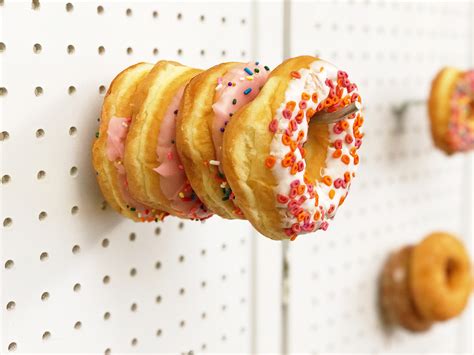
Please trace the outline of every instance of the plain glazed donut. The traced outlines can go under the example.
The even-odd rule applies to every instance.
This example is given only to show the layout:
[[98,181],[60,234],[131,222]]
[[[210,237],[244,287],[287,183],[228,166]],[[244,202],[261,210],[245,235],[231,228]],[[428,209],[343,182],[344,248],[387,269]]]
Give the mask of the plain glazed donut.
[[354,114],[341,121],[327,125],[317,124],[307,124],[314,113],[321,110],[334,111],[355,101],[360,101],[356,85],[350,82],[346,73],[338,70],[330,63],[311,56],[303,56],[287,60],[273,70],[261,92],[253,101],[237,112],[226,127],[223,150],[223,169],[229,184],[235,195],[235,201],[246,217],[259,232],[272,239],[295,239],[297,235],[327,228],[329,220],[333,218],[338,208],[347,196],[359,159],[357,152],[363,136],[360,130],[363,120],[361,113]]
[[463,72],[453,67],[447,67],[440,71],[435,78],[433,82],[429,99],[429,112],[433,139],[436,146],[448,154],[452,154],[456,152],[467,151],[474,148],[474,70]]
[[97,179],[104,197],[109,205],[123,215],[136,221],[155,221],[162,220],[167,214],[162,211],[141,203],[129,192],[127,181],[127,174],[122,163],[123,161],[125,140],[127,135],[132,115],[131,101],[141,80],[149,73],[154,65],[146,63],[138,63],[124,70],[112,81],[104,99],[100,121],[100,126],[97,138],[93,145],[92,153],[93,157],[93,164],[97,174]]
[[193,189],[206,206],[220,216],[229,219],[236,219],[243,218],[241,211],[234,203],[234,195],[228,183],[221,165],[223,138],[228,124],[238,110],[257,96],[268,77],[269,67],[260,65],[257,61],[248,63],[223,63],[206,70],[191,80],[185,91],[178,115],[177,134],[177,141],[178,151]]
[[186,67],[176,62],[166,61],[159,61],[139,85],[131,103],[134,108],[133,118],[126,143],[124,164],[127,172],[130,192],[141,202],[179,217],[202,220],[212,215],[197,197],[190,186],[176,150],[176,120],[177,112],[186,83],[202,70]]
[[472,277],[469,257],[462,243],[453,236],[447,233],[438,232],[430,235],[414,248],[410,268],[410,286],[414,301],[419,312],[425,319],[430,320],[443,321],[456,316],[462,312],[472,291]]
[[410,293],[409,278],[409,265],[413,249],[412,245],[390,255],[382,271],[380,287],[380,301],[383,314],[386,322],[390,325],[398,324],[407,329],[416,332],[420,332],[428,330],[431,326],[432,322],[421,317],[416,308]]

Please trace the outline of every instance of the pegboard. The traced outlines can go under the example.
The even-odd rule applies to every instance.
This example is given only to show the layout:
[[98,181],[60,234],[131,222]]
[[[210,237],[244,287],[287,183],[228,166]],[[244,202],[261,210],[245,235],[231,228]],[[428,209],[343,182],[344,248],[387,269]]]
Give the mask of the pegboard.
[[434,148],[430,136],[426,105],[412,105],[401,122],[392,114],[392,109],[407,100],[427,100],[432,79],[440,68],[446,65],[468,68],[472,67],[472,3],[465,1],[396,2],[380,1],[300,1],[291,3],[289,56],[310,50],[343,67],[358,85],[366,107],[365,139],[361,151],[361,166],[347,201],[338,212],[335,220],[326,233],[321,233],[313,238],[302,238],[289,245],[289,320],[288,349],[292,352],[331,353],[383,353],[387,352],[472,353],[472,307],[459,319],[437,325],[427,334],[413,335],[401,330],[387,334],[377,312],[377,279],[388,253],[406,244],[415,243],[434,230],[449,230],[463,238],[472,255],[472,179],[469,155],[447,156]]
[[[414,242],[433,229],[442,228],[457,232],[469,241],[472,210],[463,191],[472,186],[465,155],[447,158],[432,147],[424,107],[412,107],[404,119],[405,129],[402,133],[390,107],[410,98],[425,99],[433,74],[446,63],[468,68],[472,39],[469,14],[472,4],[465,2],[398,3],[366,1],[287,1],[285,7],[291,11],[285,14],[283,1],[58,1],[0,1],[0,62],[1,147],[2,159],[0,265],[1,353],[63,352],[102,353],[279,353],[283,351],[307,353],[337,352],[368,353],[431,351],[471,351],[472,311],[461,320],[438,326],[427,335],[413,336],[400,331],[389,336],[383,332],[376,314],[376,277],[388,252],[408,242]],[[282,245],[257,235],[246,222],[228,222],[215,217],[202,224],[170,218],[161,224],[137,224],[123,219],[102,202],[90,161],[90,148],[97,128],[100,106],[110,80],[123,68],[138,61],[174,60],[202,69],[221,61],[259,59],[274,68],[285,55],[318,54],[348,70],[365,97],[367,118],[360,173],[348,199],[327,232],[297,239],[289,248],[289,295],[287,313],[282,311],[283,278],[282,273]]]

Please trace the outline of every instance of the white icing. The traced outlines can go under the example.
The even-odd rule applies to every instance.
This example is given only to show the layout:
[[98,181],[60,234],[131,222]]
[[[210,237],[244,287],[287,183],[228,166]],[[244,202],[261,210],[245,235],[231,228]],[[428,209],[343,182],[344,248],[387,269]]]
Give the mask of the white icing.
[[[316,103],[310,99],[306,101],[307,107],[316,110],[318,104],[326,99],[331,89],[325,84],[327,78],[337,85],[338,70],[334,65],[322,60],[317,60],[311,64],[309,69],[304,68],[299,70],[300,78],[292,78],[285,93],[285,100],[277,110],[274,119],[278,122],[276,131],[271,143],[270,155],[275,157],[276,161],[272,171],[278,183],[274,194],[289,195],[291,182],[297,179],[304,183],[304,173],[306,169],[306,162],[302,157],[301,153],[298,148],[294,152],[297,162],[303,160],[304,169],[292,176],[290,168],[280,165],[285,156],[291,149],[282,143],[282,138],[289,125],[289,120],[294,120],[299,110],[298,106],[303,92],[307,93],[311,96],[314,92],[319,96]],[[322,182],[314,181],[314,189],[319,197],[319,204],[315,206],[315,198],[310,195],[307,188],[303,194],[296,197],[305,196],[306,200],[299,207],[310,214],[310,219],[304,223],[307,229],[294,234],[308,233],[320,229],[327,229],[328,221],[333,218],[337,210],[341,197],[345,198],[349,190],[350,182],[345,183],[347,187],[334,188],[334,180],[340,178],[344,179],[344,172],[350,172],[351,180],[356,168],[353,158],[350,153],[351,148],[355,147],[355,137],[351,143],[345,142],[345,137],[348,132],[353,137],[353,126],[355,119],[352,117],[346,120],[348,127],[340,134],[334,133],[334,128],[338,123],[328,124],[329,142],[333,142],[337,139],[342,139],[342,155],[347,155],[351,158],[348,164],[343,163],[340,158],[333,158],[335,147],[328,147],[325,167],[321,172],[321,176],[330,176],[333,182],[330,187]],[[287,203],[275,202],[281,216],[282,228],[290,228],[296,223],[301,224],[294,215],[290,213]],[[305,134],[301,142],[302,146],[307,141],[308,123],[304,115],[302,122],[297,125],[297,129],[291,133],[290,137],[295,140],[300,130]],[[290,119],[284,118],[283,113],[289,100],[296,102],[296,106],[291,115]],[[314,213],[319,210],[323,216],[318,220],[314,220]],[[333,199],[328,196],[331,189],[335,191]],[[348,94],[344,87],[343,97]],[[349,95],[357,92],[356,88]]]

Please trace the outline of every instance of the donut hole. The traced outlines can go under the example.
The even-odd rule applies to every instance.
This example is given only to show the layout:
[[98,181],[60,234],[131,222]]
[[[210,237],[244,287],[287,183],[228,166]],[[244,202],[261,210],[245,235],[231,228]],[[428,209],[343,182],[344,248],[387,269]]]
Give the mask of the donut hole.
[[446,283],[450,288],[454,288],[458,285],[461,268],[458,262],[453,258],[448,258],[444,266],[444,271]]
[[315,124],[310,122],[308,126],[307,140],[303,146],[306,152],[305,158],[306,166],[306,175],[309,180],[313,182],[322,180],[321,171],[325,166],[327,149],[329,142],[329,132],[328,125]]

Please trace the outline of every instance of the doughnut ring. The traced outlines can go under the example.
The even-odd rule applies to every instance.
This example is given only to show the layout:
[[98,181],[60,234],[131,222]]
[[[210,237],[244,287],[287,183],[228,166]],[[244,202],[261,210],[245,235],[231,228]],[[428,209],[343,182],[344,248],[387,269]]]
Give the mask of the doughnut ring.
[[335,111],[355,101],[361,101],[356,85],[349,80],[347,74],[327,62],[311,56],[303,56],[287,60],[272,71],[264,87],[256,98],[237,112],[226,127],[223,148],[223,170],[235,197],[235,201],[245,216],[260,233],[274,240],[290,239],[294,240],[298,235],[328,228],[328,221],[332,219],[347,195],[359,161],[357,151],[361,144],[363,135],[360,129],[364,121],[361,112],[352,115],[338,122],[329,124],[309,124],[311,117],[318,111]]
[[101,114],[99,131],[96,135],[92,150],[94,168],[97,174],[97,179],[103,195],[110,206],[123,215],[136,221],[156,221],[161,220],[167,215],[163,211],[142,203],[135,199],[128,189],[128,177],[123,165],[124,150],[125,140],[128,134],[132,113],[131,100],[139,84],[152,69],[153,65],[146,63],[139,63],[129,67],[117,75],[110,85],[104,100]]
[[409,265],[413,249],[412,245],[390,255],[382,271],[380,287],[380,301],[383,314],[388,324],[398,324],[409,330],[416,332],[420,332],[428,330],[431,326],[432,322],[421,317],[418,312],[411,297],[409,285]]
[[234,203],[234,194],[229,186],[221,164],[222,158],[223,138],[227,125],[239,109],[251,101],[258,95],[268,76],[269,68],[261,65],[257,62],[243,63],[230,62],[217,65],[201,73],[192,79],[185,90],[178,115],[177,132],[177,141],[178,151],[192,187],[199,197],[208,208],[224,218],[231,219],[244,218],[240,210]]
[[472,290],[472,282],[471,267],[469,257],[462,243],[448,233],[438,232],[430,235],[414,248],[410,268],[410,286],[414,301],[421,316],[428,320],[442,321],[457,316],[465,307]]
[[156,209],[164,210],[170,214],[184,218],[202,220],[212,215],[202,203],[193,191],[188,181],[182,164],[177,153],[176,142],[176,118],[180,102],[186,85],[192,77],[201,72],[201,70],[187,67],[173,61],[158,61],[144,79],[140,83],[132,100],[133,117],[127,138],[125,150],[124,165],[127,172],[129,188],[131,192],[139,201]]
[[441,70],[435,78],[432,84],[429,100],[429,112],[433,139],[436,146],[448,154],[474,149],[474,70],[463,72],[455,68],[448,67]]

